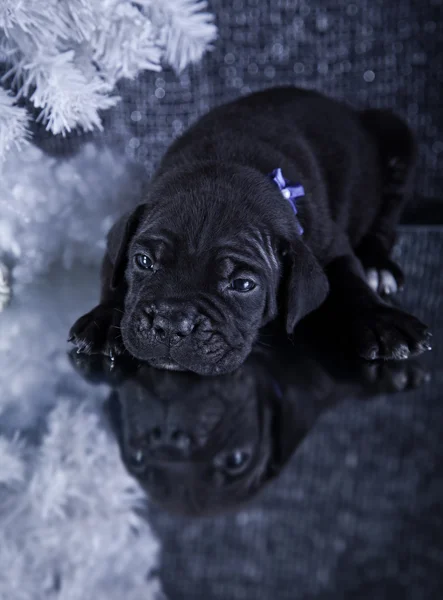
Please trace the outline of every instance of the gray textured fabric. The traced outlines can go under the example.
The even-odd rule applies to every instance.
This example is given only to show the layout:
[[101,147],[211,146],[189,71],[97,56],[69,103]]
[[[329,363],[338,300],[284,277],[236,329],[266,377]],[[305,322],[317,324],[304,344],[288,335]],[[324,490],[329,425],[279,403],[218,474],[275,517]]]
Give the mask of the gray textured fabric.
[[[215,15],[220,34],[212,52],[206,55],[201,64],[187,70],[178,76],[169,70],[162,73],[147,73],[133,82],[125,81],[118,86],[124,100],[116,109],[104,115],[107,126],[104,138],[108,139],[122,136],[127,152],[151,172],[170,142],[203,113],[215,105],[251,91],[274,85],[291,84],[316,88],[338,98],[343,98],[356,105],[392,108],[405,117],[418,135],[420,155],[417,186],[418,194],[427,197],[441,198],[443,164],[442,67],[443,37],[442,0],[401,0],[397,2],[358,0],[210,0],[209,7]],[[73,135],[69,143],[52,138],[46,140],[45,147],[66,151],[83,139]],[[39,130],[40,139],[48,136]]]
[[164,546],[160,575],[169,598],[184,600],[296,599],[350,598],[387,599],[398,598],[416,600],[442,598],[443,588],[443,407],[441,400],[443,385],[443,283],[442,276],[443,230],[410,228],[403,230],[397,252],[407,274],[407,283],[401,302],[429,323],[434,334],[434,350],[421,359],[431,367],[433,381],[417,391],[384,397],[362,404],[348,400],[322,416],[281,474],[248,508],[237,514],[197,520],[167,516],[158,509],[150,510],[150,519]]

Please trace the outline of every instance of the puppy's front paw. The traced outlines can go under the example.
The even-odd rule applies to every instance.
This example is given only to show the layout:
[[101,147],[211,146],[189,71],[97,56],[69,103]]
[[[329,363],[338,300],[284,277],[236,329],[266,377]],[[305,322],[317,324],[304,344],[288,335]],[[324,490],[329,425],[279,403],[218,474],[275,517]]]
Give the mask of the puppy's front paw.
[[427,326],[415,317],[396,308],[380,303],[363,310],[351,320],[351,333],[360,356],[368,360],[382,359],[389,360],[401,360],[418,355],[431,348],[430,341],[431,336]]
[[103,354],[113,357],[123,354],[125,350],[122,340],[120,325],[122,313],[119,309],[112,307],[101,305],[97,305],[93,310],[79,318],[70,329],[68,341],[73,343],[77,348],[77,353],[94,354]]
[[106,384],[114,387],[119,385],[127,378],[132,376],[136,371],[138,364],[129,356],[125,357],[123,356],[113,361],[109,356],[101,354],[88,355],[84,353],[80,353],[74,348],[68,354],[69,359],[73,367],[78,374],[89,383],[94,384]]

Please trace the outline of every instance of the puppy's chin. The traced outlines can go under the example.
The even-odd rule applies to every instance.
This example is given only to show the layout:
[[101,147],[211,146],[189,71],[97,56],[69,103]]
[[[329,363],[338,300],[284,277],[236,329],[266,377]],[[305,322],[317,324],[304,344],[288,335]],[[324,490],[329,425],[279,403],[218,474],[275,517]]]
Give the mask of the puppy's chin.
[[213,361],[203,353],[193,351],[189,348],[185,346],[181,348],[175,347],[168,350],[165,348],[153,348],[137,340],[127,339],[123,336],[124,343],[127,350],[136,358],[158,369],[173,371],[192,372],[202,376],[223,375],[235,371],[244,361],[247,357],[251,349],[248,345],[242,348],[227,349],[221,356],[217,356]]
[[174,349],[171,353],[172,359],[178,363],[182,369],[193,372],[199,375],[206,376],[216,376],[231,373],[239,368],[246,359],[251,349],[229,349],[223,355],[213,362],[208,359],[203,353],[201,357],[196,353],[188,353],[184,347],[183,349]]
[[[158,369],[171,371],[184,372],[192,372],[202,376],[214,376],[227,374],[232,372],[239,368],[246,358],[249,352],[242,353],[236,350],[232,350],[221,360],[213,364],[207,362],[203,360],[199,360],[198,356],[177,357],[177,361],[175,356],[152,357],[143,352],[137,351],[133,353],[134,357],[147,363],[151,366]],[[132,354],[130,347],[128,349]]]

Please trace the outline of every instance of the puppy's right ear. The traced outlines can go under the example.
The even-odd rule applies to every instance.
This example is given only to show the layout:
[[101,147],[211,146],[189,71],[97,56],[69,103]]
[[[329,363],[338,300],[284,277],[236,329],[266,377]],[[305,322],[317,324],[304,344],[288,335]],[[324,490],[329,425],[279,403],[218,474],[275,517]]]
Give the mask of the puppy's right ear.
[[143,204],[138,206],[131,212],[124,214],[111,228],[107,236],[107,247],[108,255],[112,265],[112,274],[110,283],[111,289],[115,290],[122,281],[127,264],[127,257],[128,247],[132,238],[135,234],[145,209],[145,205]]
[[287,310],[286,327],[288,335],[292,334],[296,324],[309,313],[315,310],[323,303],[327,296],[329,291],[329,285],[328,280],[324,271],[312,252],[304,242],[298,238],[292,242],[288,256],[291,263],[289,279],[287,289]]

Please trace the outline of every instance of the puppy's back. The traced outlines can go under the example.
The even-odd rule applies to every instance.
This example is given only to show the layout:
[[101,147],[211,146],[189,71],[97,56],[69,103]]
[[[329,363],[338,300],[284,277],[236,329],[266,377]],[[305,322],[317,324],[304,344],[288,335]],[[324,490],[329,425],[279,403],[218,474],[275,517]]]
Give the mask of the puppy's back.
[[[315,204],[315,209],[322,214],[328,213],[344,230],[352,220],[352,233],[358,238],[364,231],[359,226],[359,215],[364,212],[362,223],[370,222],[377,213],[381,196],[381,172],[377,140],[369,134],[357,111],[317,92],[284,86],[255,93],[216,108],[205,115],[171,146],[164,158],[157,174],[188,164],[209,161],[248,166],[267,174],[277,167],[281,167],[287,178],[302,182],[306,191],[306,202]],[[356,205],[350,206],[350,199],[355,199]]]

